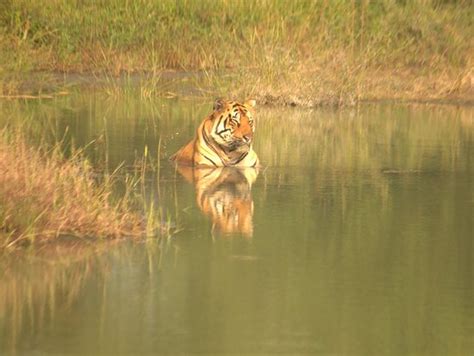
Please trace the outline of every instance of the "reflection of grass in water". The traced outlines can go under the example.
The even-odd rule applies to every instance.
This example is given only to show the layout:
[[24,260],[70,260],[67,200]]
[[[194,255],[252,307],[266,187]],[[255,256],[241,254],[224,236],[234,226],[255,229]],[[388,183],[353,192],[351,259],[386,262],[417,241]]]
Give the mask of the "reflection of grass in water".
[[135,249],[129,243],[117,241],[86,242],[69,240],[58,243],[41,245],[41,248],[17,250],[12,253],[6,251],[0,252],[0,323],[0,338],[3,342],[0,346],[0,352],[11,354],[29,348],[25,341],[30,341],[42,333],[76,308],[75,304],[82,303],[86,286],[91,285],[97,289],[100,308],[97,317],[101,329],[106,327],[104,319],[107,313],[108,286],[112,267],[116,261],[126,266],[133,257],[148,262],[148,273],[150,278],[166,264],[178,262],[178,249],[168,239],[148,239],[145,244]]
[[[435,146],[441,152],[441,163],[444,169],[448,169],[455,161],[456,156],[461,154],[460,145],[465,135],[472,135],[471,108],[434,107],[417,110],[416,106],[363,106],[356,110],[345,110],[336,112],[322,111],[278,110],[262,110],[258,116],[256,139],[256,150],[264,164],[270,166],[285,166],[314,167],[319,170],[348,172],[356,170],[373,171],[378,172],[385,168],[407,170],[430,170],[433,163],[429,155]],[[430,117],[426,119],[426,110],[429,110]]]
[[64,243],[53,245],[46,245],[42,248],[32,251],[23,251],[1,255],[0,262],[2,273],[0,277],[0,318],[5,329],[3,337],[5,343],[2,347],[14,349],[24,332],[34,334],[35,330],[42,329],[47,321],[51,321],[60,310],[69,309],[79,296],[85,284],[91,277],[100,278],[108,269],[107,260],[99,258],[102,253],[110,247],[110,243],[105,244]]
[[[95,164],[103,159],[107,149],[111,168],[114,169],[119,163],[131,164],[143,154],[144,145],[148,146],[151,155],[155,158],[158,152],[157,143],[162,135],[160,158],[166,158],[177,150],[184,143],[178,140],[183,134],[190,135],[189,129],[194,130],[195,120],[202,120],[212,108],[212,102],[194,101],[186,101],[170,99],[142,100],[139,92],[134,91],[120,97],[110,96],[101,92],[79,92],[67,97],[58,98],[51,101],[0,101],[0,112],[5,119],[0,125],[21,126],[23,131],[26,127],[35,143],[45,138],[48,142],[62,140],[64,135],[67,144],[83,147],[93,140],[97,143],[85,149],[88,157]],[[64,132],[68,127],[72,128],[65,136]],[[164,137],[163,133],[171,133]]]
[[[311,306],[319,305],[317,316],[319,322],[309,321],[324,342],[332,345],[332,353],[343,353],[349,350],[369,355],[374,349],[362,349],[376,338],[383,349],[403,353],[408,345],[420,345],[430,327],[446,337],[440,342],[426,343],[415,352],[428,353],[447,352],[463,354],[472,348],[472,339],[464,326],[466,305],[471,305],[472,290],[466,282],[471,276],[469,248],[472,219],[469,215],[470,184],[473,170],[471,157],[474,139],[473,108],[411,106],[376,106],[341,111],[261,110],[257,117],[256,150],[264,165],[268,165],[260,182],[262,189],[256,191],[256,221],[275,246],[281,248],[274,235],[287,240],[299,239],[296,244],[288,244],[277,264],[276,274],[292,270],[294,275],[311,276],[284,280],[284,287],[298,308],[302,286],[313,286]],[[394,325],[407,327],[406,345],[394,336]],[[278,311],[286,309],[272,300],[268,309]],[[387,175],[380,171],[387,167],[396,170],[399,174]],[[387,287],[388,296],[381,297],[379,286]],[[368,324],[364,332],[358,332],[356,325]],[[343,330],[356,330],[345,334]]]
[[[358,110],[329,111],[275,110],[261,110],[257,117],[256,142],[255,149],[263,165],[268,167],[262,174],[261,182],[266,196],[275,191],[285,191],[285,184],[299,184],[309,190],[308,194],[301,196],[288,195],[285,199],[305,211],[317,204],[332,212],[336,204],[343,220],[355,213],[351,207],[356,206],[358,201],[366,202],[367,206],[390,207],[393,199],[392,184],[393,179],[414,179],[446,172],[464,172],[472,174],[469,158],[469,150],[465,145],[473,142],[473,108],[398,106],[361,106]],[[333,226],[339,226],[336,220]]]

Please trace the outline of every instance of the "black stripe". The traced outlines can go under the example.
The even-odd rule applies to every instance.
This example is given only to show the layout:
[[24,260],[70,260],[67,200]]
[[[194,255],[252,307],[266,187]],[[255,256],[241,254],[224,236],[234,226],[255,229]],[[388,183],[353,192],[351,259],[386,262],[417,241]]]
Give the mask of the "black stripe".
[[215,149],[214,145],[211,144],[209,140],[209,138],[203,128],[202,133],[203,138],[207,146],[208,147],[215,152],[218,157],[220,158],[220,156],[219,152]]
[[211,146],[206,133],[205,130],[204,126],[203,125],[202,132],[202,136],[205,142],[208,146]]
[[236,162],[233,163],[236,164],[237,164],[243,160],[248,154],[248,152],[244,153],[243,153]]
[[230,120],[230,114],[229,117],[225,118],[224,121],[224,129],[221,131],[217,131],[219,126],[221,122],[220,123],[221,119],[219,122],[216,126],[216,128],[215,133],[220,136],[222,137],[221,134],[227,131],[231,131],[231,129],[225,127],[229,126],[228,125],[228,121]]
[[202,156],[209,161],[216,167],[218,166],[213,162],[215,161],[213,161],[208,157],[205,155],[201,153]]
[[215,132],[222,138],[223,138],[222,135],[224,132],[230,131],[232,134],[232,130],[230,129],[225,129],[219,132]]
[[200,178],[202,179],[202,180],[207,178],[207,177],[212,175],[214,173],[214,169],[213,171],[211,171]]
[[[207,135],[205,131],[205,127],[203,125],[202,132],[202,136],[206,145],[212,149],[212,146],[209,141]],[[215,163],[210,159],[202,153],[200,152],[201,155],[210,161],[215,165]]]

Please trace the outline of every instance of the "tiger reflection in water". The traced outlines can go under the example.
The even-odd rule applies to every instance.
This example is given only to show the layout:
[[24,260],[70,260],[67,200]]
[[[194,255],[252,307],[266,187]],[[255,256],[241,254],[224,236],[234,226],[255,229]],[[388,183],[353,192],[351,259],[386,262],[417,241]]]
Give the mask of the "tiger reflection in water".
[[197,204],[204,214],[210,217],[212,221],[212,232],[223,236],[238,233],[247,238],[251,238],[253,234],[253,200],[251,194],[251,188],[257,177],[259,168],[229,167],[195,168],[187,166],[177,166],[177,169],[188,181],[193,183],[195,187]]

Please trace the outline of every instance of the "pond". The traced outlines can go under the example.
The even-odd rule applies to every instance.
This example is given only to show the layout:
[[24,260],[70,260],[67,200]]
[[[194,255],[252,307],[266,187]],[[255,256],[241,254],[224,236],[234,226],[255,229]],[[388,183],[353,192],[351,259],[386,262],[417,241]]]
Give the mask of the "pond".
[[197,175],[192,181],[189,171],[175,169],[167,158],[190,139],[199,122],[212,110],[212,100],[192,99],[144,99],[138,94],[111,96],[101,92],[87,91],[43,101],[0,101],[0,125],[21,125],[32,133],[32,141],[41,137],[66,140],[68,146],[85,147],[87,156],[97,164],[106,164],[111,170],[120,164],[131,165],[145,153],[159,160],[159,169],[145,180],[149,203],[159,210],[164,222],[175,228],[173,235],[140,243],[63,244],[0,257],[0,354],[233,353],[409,354],[469,354],[474,348],[474,267],[473,263],[474,149],[474,107],[419,105],[367,104],[355,108],[306,110],[274,107],[259,107],[256,116],[255,149],[264,167],[258,170],[222,169]]

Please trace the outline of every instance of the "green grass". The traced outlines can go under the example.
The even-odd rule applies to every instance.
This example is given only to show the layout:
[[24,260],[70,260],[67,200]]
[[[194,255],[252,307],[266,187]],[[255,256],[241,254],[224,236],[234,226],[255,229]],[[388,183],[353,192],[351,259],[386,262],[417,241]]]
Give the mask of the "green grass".
[[217,70],[225,70],[230,76],[222,86],[220,75],[213,74],[210,85],[216,91],[253,95],[274,102],[317,104],[323,102],[351,101],[385,97],[409,97],[424,95],[435,98],[446,97],[469,91],[471,85],[474,31],[473,27],[474,9],[470,0],[359,1],[351,0],[324,1],[300,0],[232,0],[212,1],[169,0],[155,1],[90,0],[78,1],[56,0],[41,2],[30,0],[0,0],[0,73],[3,95],[29,90],[24,78],[32,72],[83,72],[114,76],[124,73],[158,73],[163,70],[205,70],[213,73]]

